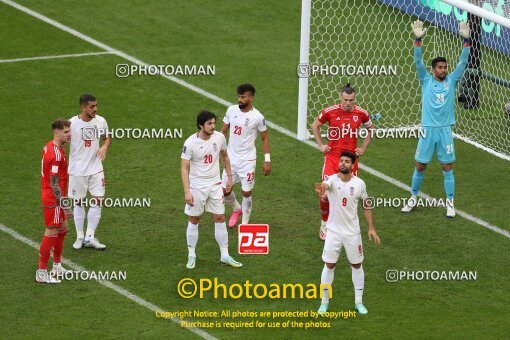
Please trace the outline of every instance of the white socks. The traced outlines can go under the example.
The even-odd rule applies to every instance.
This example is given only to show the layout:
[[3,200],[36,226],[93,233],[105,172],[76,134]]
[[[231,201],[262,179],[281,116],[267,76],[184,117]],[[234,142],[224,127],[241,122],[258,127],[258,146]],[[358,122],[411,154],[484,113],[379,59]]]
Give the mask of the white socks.
[[85,208],[81,206],[75,205],[73,210],[73,214],[74,220],[77,236],[77,238],[84,238],[84,230],[85,212]]
[[237,211],[241,210],[241,206],[237,200],[234,191],[231,191],[230,195],[226,196],[225,197],[225,201],[232,207],[233,211]]
[[226,227],[226,223],[224,222],[215,222],[215,237],[218,244],[220,248],[221,256],[221,258],[224,258],[229,257],[228,246],[228,233]]
[[87,228],[86,235],[88,240],[93,239],[95,234],[95,231],[99,223],[102,208],[98,206],[93,206],[95,207],[90,207],[87,216]]
[[352,281],[354,286],[355,294],[355,302],[356,304],[360,304],[362,303],[362,299],[364,286],[364,273],[363,266],[362,266],[358,269],[355,268],[351,266],[352,270]]
[[[322,273],[321,278],[321,284],[332,285],[334,278],[334,273],[335,269],[329,269],[325,263]],[[324,286],[323,288],[322,303],[328,303],[330,298],[331,294],[330,290],[328,286]]]
[[199,224],[194,224],[190,222],[188,222],[187,233],[186,233],[188,248],[189,256],[197,257],[195,251],[198,239],[198,234],[199,234],[198,230]]
[[248,197],[244,197],[243,195],[242,206],[242,224],[248,224],[250,219],[252,204],[252,196]]

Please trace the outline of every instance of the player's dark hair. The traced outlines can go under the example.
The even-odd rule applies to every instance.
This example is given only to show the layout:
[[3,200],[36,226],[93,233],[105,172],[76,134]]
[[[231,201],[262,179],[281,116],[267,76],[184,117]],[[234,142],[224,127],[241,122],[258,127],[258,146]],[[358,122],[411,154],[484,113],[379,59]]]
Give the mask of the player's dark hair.
[[350,158],[352,163],[354,164],[356,160],[356,155],[353,153],[349,151],[342,151],[341,155],[339,156],[342,157],[348,157]]
[[84,106],[87,103],[92,101],[96,101],[96,97],[91,94],[85,93],[80,96],[79,101],[80,106]]
[[200,112],[199,113],[197,116],[197,128],[200,129],[208,120],[212,119],[216,119],[216,115],[213,113],[205,110]]
[[71,122],[68,120],[64,118],[60,118],[58,119],[53,121],[52,124],[52,130],[61,130],[65,128],[65,127],[69,127],[71,126]]
[[355,87],[352,87],[350,83],[345,84],[342,88],[342,89],[341,93],[352,94],[356,92],[354,88]]
[[253,85],[252,85],[248,83],[244,83],[246,84],[242,84],[237,87],[237,93],[238,95],[242,94],[246,92],[250,92],[252,96],[254,96],[256,91]]
[[447,62],[446,58],[442,57],[437,57],[433,59],[431,63],[432,64],[432,68],[435,68],[437,64],[437,63],[442,62],[448,63]]

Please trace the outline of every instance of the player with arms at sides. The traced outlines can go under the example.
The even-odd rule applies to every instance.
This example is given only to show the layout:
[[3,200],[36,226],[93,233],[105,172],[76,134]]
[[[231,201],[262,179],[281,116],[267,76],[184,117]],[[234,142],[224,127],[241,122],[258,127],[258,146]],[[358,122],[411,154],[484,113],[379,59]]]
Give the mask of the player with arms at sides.
[[459,33],[464,39],[464,46],[457,66],[450,75],[447,71],[447,60],[441,56],[432,60],[432,75],[428,73],[422,58],[421,39],[425,33],[422,22],[418,20],[412,24],[412,29],[416,38],[414,44],[414,61],[422,92],[422,114],[421,125],[425,136],[420,136],[415,155],[415,170],[412,178],[411,197],[406,205],[402,208],[402,212],[409,213],[417,203],[417,196],[422,183],[427,165],[432,159],[435,147],[444,177],[444,186],[447,198],[446,202],[447,208],[446,216],[452,219],[456,215],[454,207],[454,192],[455,184],[453,170],[453,164],[455,157],[452,128],[455,123],[455,100],[457,84],[467,65],[470,48],[470,32],[468,24],[464,22],[460,23]]
[[[92,94],[83,94],[79,100],[81,113],[71,118],[72,137],[70,147],[69,172],[69,188],[68,197],[75,199],[85,199],[88,191],[93,199],[87,214],[84,206],[78,203],[74,205],[74,219],[77,236],[72,248],[79,249],[83,246],[101,250],[107,248],[94,236],[101,217],[102,203],[105,193],[105,180],[102,162],[106,156],[111,140],[106,134],[108,127],[106,120],[101,116],[96,114],[97,110],[97,100]],[[87,230],[84,234],[85,215],[87,219]],[[100,147],[100,139],[104,141]]]
[[[325,154],[322,172],[322,180],[326,180],[330,176],[338,173],[338,169],[340,160],[340,154],[344,151],[349,151],[358,156],[363,155],[372,139],[372,134],[368,133],[361,146],[357,146],[358,141],[357,136],[358,131],[362,124],[368,130],[375,129],[367,112],[358,106],[355,101],[356,93],[355,89],[348,83],[342,89],[340,96],[340,103],[323,109],[312,125],[312,131],[321,152]],[[327,231],[326,224],[329,214],[329,203],[326,196],[320,198],[321,223],[319,235],[322,240],[325,240]],[[328,137],[328,144],[324,146],[320,128],[325,123],[329,124],[327,139]],[[352,174],[357,176],[358,163],[357,159],[353,165]]]
[[327,312],[331,293],[329,289],[334,279],[334,272],[342,247],[344,247],[349,262],[352,268],[352,280],[355,292],[355,309],[361,314],[367,314],[368,312],[362,301],[364,286],[364,273],[362,265],[364,258],[361,234],[357,209],[359,200],[363,201],[364,213],[368,226],[368,238],[377,244],[381,242],[373,224],[372,211],[369,203],[365,201],[368,197],[364,181],[352,174],[356,158],[355,154],[345,150],[340,156],[339,174],[330,176],[315,188],[321,196],[327,196],[331,205],[331,210],[326,226],[328,230],[324,246],[322,258],[325,264],[320,278],[324,288],[321,305],[317,313],[322,314]]
[[[67,120],[63,119],[59,119],[52,122],[53,135],[53,140],[47,143],[42,150],[42,164],[41,175],[42,201],[46,230],[39,249],[39,264],[35,279],[38,283],[60,283],[58,276],[64,274],[66,270],[61,266],[61,258],[63,250],[65,236],[68,230],[67,220],[66,217],[72,216],[72,210],[63,203],[61,207],[61,199],[66,191],[68,178],[66,156],[63,146],[70,140],[71,132],[71,123]],[[47,265],[50,255],[53,248],[53,266],[51,276],[47,271]]]
[[255,94],[255,88],[250,84],[242,84],[237,87],[238,104],[229,107],[223,120],[224,123],[221,131],[225,136],[230,129],[228,141],[228,153],[232,169],[233,183],[241,183],[243,200],[241,206],[236,198],[234,191],[225,187],[227,180],[227,175],[224,169],[222,178],[223,184],[223,190],[226,202],[232,207],[233,211],[228,224],[231,228],[237,224],[239,216],[242,215],[242,224],[249,224],[252,207],[252,191],[255,183],[256,153],[255,141],[258,133],[260,134],[264,155],[264,163],[263,168],[265,176],[269,175],[271,170],[270,150],[270,146],[267,134],[267,129],[264,117],[252,104],[253,98]]
[[196,247],[198,239],[198,229],[201,215],[206,211],[212,213],[215,224],[215,237],[220,249],[220,263],[236,267],[242,267],[241,263],[236,261],[229,255],[228,246],[228,234],[225,221],[225,209],[219,163],[220,157],[227,175],[226,188],[230,190],[232,185],[232,175],[225,136],[219,132],[215,131],[216,116],[212,113],[207,111],[201,111],[197,116],[197,127],[200,131],[192,135],[185,141],[181,157],[181,176],[186,204],[183,212],[189,217],[186,235],[188,247],[188,261],[186,267],[190,269],[194,269],[196,262]]

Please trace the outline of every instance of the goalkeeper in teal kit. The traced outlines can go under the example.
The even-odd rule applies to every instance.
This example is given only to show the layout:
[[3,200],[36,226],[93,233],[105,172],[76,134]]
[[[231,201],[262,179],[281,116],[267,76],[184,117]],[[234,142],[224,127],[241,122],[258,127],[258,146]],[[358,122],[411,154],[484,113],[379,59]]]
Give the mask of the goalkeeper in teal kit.
[[416,39],[414,45],[414,60],[422,91],[422,115],[421,124],[424,134],[419,140],[415,155],[416,167],[412,179],[411,197],[406,205],[402,208],[402,212],[409,213],[417,203],[417,195],[421,186],[427,165],[431,160],[436,149],[437,157],[442,167],[444,178],[444,186],[446,194],[447,217],[455,217],[454,200],[454,192],[455,184],[453,172],[453,163],[455,159],[455,154],[452,131],[452,127],[455,123],[455,114],[454,110],[457,84],[467,65],[470,47],[470,33],[468,24],[464,22],[460,23],[459,33],[464,39],[464,46],[458,64],[452,73],[448,74],[446,58],[438,57],[432,60],[432,75],[428,72],[422,59],[421,39],[425,32],[422,21],[417,20],[411,26]]

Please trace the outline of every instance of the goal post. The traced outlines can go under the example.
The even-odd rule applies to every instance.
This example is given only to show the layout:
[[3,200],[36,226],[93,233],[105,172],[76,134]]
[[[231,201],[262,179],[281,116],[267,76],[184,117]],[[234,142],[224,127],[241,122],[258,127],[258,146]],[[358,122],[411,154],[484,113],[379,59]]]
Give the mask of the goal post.
[[308,97],[308,77],[302,75],[306,75],[306,69],[300,69],[308,67],[309,63],[309,54],[310,32],[311,0],[302,0],[301,29],[300,54],[300,62],[298,66],[297,73],[299,77],[299,90],[298,113],[298,118],[297,137],[301,140],[305,140],[309,138],[309,128],[307,120],[307,114],[308,105],[307,107]]
[[322,108],[338,103],[340,87],[349,81],[357,90],[357,103],[370,113],[382,113],[376,128],[387,129],[415,129],[419,127],[421,118],[421,90],[414,66],[411,22],[420,18],[428,29],[423,41],[424,61],[429,69],[430,60],[439,55],[446,57],[451,72],[457,63],[462,47],[462,40],[458,33],[459,22],[470,20],[473,44],[469,64],[458,86],[457,92],[455,137],[500,157],[510,160],[510,74],[510,2],[506,0],[443,0],[302,0],[300,62],[296,69],[299,79],[298,121],[297,136],[303,140],[311,138],[311,124]]

